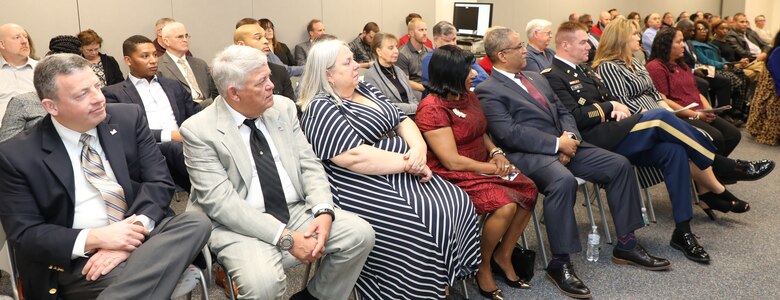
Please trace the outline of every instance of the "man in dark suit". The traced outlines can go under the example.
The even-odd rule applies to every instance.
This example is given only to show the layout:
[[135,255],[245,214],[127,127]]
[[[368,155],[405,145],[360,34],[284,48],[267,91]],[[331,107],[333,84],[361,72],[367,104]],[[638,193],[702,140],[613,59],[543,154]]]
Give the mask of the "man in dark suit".
[[0,216],[10,244],[16,251],[16,259],[25,294],[32,299],[165,299],[170,297],[182,272],[202,249],[209,236],[210,226],[207,216],[199,213],[186,213],[174,217],[169,205],[173,192],[173,185],[139,106],[123,104],[105,105],[105,99],[97,87],[99,80],[83,57],[71,54],[56,54],[43,59],[35,70],[35,86],[48,115],[32,129],[0,145]]
[[750,29],[748,19],[744,13],[738,13],[733,16],[734,24],[727,37],[727,40],[735,50],[737,59],[747,58],[752,61],[754,60],[763,61],[767,58],[767,54],[772,47],[760,38],[757,33]]
[[167,164],[175,183],[189,193],[191,185],[184,161],[182,145],[182,139],[178,129],[185,120],[199,111],[200,107],[193,101],[191,96],[180,83],[175,80],[157,76],[157,58],[154,54],[155,50],[151,40],[143,36],[137,35],[125,40],[123,44],[124,59],[131,72],[125,81],[104,88],[103,92],[108,103],[131,103],[139,105],[144,110],[154,137],[166,159]]
[[217,90],[207,64],[204,60],[191,56],[185,56],[189,49],[189,35],[184,25],[177,22],[173,22],[163,26],[163,41],[166,46],[166,50],[165,54],[159,56],[159,64],[158,75],[177,80],[182,83],[187,91],[191,94],[193,99],[203,107],[208,106],[218,94]]
[[[265,30],[258,24],[248,24],[238,27],[235,31],[233,37],[234,44],[239,45],[243,45],[252,47],[262,51],[267,55],[271,54],[269,42],[265,37]],[[294,101],[296,99],[294,90],[286,68],[277,64],[269,63],[267,64],[271,71],[270,79],[274,84],[273,94],[284,96]]]
[[[705,167],[720,165],[724,175],[737,180],[756,180],[772,170],[752,173],[745,167],[734,169],[741,164],[751,164],[747,162],[737,162],[713,153],[714,147],[708,138],[672,113],[664,109],[655,109],[642,113],[631,115],[628,108],[609,92],[593,69],[585,65],[589,48],[587,41],[586,27],[576,23],[567,22],[562,24],[556,31],[557,54],[551,69],[542,72],[559,99],[574,118],[584,140],[603,148],[625,156],[634,164],[657,167],[663,171],[667,189],[673,204],[673,212],[677,226],[672,238],[672,244],[676,244],[690,259],[706,262],[709,258],[697,242],[690,229],[689,222],[692,217],[689,159]],[[725,171],[730,165],[731,171]]]
[[556,221],[547,223],[547,231],[553,255],[547,269],[547,276],[565,295],[578,298],[590,298],[590,291],[574,273],[569,254],[582,251],[573,210],[578,185],[575,176],[604,185],[618,236],[618,243],[613,251],[613,262],[633,265],[652,270],[670,269],[670,261],[649,255],[637,242],[633,231],[644,226],[641,215],[639,193],[633,168],[626,158],[581,141],[575,120],[559,100],[543,76],[537,73],[520,71],[525,67],[525,47],[517,33],[507,28],[494,28],[485,36],[485,50],[495,64],[490,78],[476,88],[476,92],[481,101],[488,123],[488,128],[496,142],[507,154],[507,158],[535,182],[540,192],[544,194],[544,219]]

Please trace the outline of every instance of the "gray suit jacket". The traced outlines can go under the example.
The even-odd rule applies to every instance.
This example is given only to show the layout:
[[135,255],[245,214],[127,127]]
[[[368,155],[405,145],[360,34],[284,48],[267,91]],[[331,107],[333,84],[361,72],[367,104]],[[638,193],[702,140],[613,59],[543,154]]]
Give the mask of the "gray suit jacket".
[[[205,99],[201,105],[202,108],[209,104],[219,95],[216,86],[210,73],[209,67],[206,62],[199,58],[188,56],[187,60],[193,72],[201,92]],[[169,78],[179,80],[188,92],[191,93],[191,87],[188,85],[185,77],[178,68],[177,63],[171,59],[171,57],[166,53],[159,57],[158,66],[159,64],[157,75]]]
[[[522,71],[546,100],[550,109],[547,109],[511,79],[494,70],[488,79],[479,85],[475,91],[479,98],[488,122],[488,130],[498,146],[503,148],[507,153],[507,158],[525,173],[529,174],[558,160],[558,155],[555,151],[557,139],[566,131],[574,133],[579,140],[580,135],[574,118],[558,98],[546,79],[538,73]],[[579,147],[593,147],[592,145],[582,142]]]
[[312,42],[308,41],[306,41],[296,45],[294,51],[294,55],[296,62],[297,66],[303,66],[305,65],[308,53],[312,46]]
[[402,99],[398,90],[394,84],[383,74],[379,68],[379,63],[375,62],[366,72],[364,75],[364,82],[371,84],[380,90],[390,101],[401,109],[405,114],[410,115],[416,114],[417,107],[420,101],[421,92],[417,91],[413,91],[409,84],[409,80],[405,73],[398,67],[393,64],[393,69],[401,84],[404,88],[408,99]]
[[1,142],[13,137],[21,132],[30,129],[41,120],[47,113],[41,105],[41,101],[35,92],[30,92],[15,96],[10,100],[2,120],[2,124],[0,128],[0,142]]
[[[246,145],[242,140],[238,129],[227,108],[227,104],[220,96],[215,99],[213,104],[185,121],[180,129],[184,140],[184,150],[185,160],[192,184],[191,203],[187,210],[202,211],[211,218],[214,228],[224,226],[231,231],[270,243],[272,242],[281,224],[276,218],[252,207],[244,200],[248,192],[253,170],[251,162],[252,158],[245,149]],[[320,203],[332,204],[332,197],[327,176],[320,161],[316,156],[300,128],[294,103],[284,97],[274,95],[274,105],[262,114],[266,125],[281,157],[282,163],[292,182],[298,195],[309,209]]]

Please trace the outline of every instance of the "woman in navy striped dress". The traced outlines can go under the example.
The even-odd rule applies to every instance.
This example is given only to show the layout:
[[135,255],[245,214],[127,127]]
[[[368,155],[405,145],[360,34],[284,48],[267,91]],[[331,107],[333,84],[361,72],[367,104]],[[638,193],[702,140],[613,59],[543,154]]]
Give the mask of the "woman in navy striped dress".
[[475,210],[465,192],[452,184],[431,173],[426,164],[427,147],[416,125],[373,86],[358,82],[358,66],[345,43],[341,41],[325,41],[317,44],[310,50],[301,87],[302,127],[316,153],[323,161],[330,180],[335,202],[343,209],[356,213],[371,224],[376,232],[376,243],[357,282],[357,290],[367,299],[441,299],[445,297],[445,289],[457,280],[474,275],[480,260],[478,231]]

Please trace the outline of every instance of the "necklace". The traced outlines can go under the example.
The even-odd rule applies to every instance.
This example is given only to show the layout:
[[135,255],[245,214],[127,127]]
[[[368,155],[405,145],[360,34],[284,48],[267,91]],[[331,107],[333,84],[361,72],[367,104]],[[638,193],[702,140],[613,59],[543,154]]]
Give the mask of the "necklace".
[[391,75],[393,79],[396,79],[396,75],[394,69],[392,65],[388,68],[385,67],[380,64],[379,65],[385,73]]

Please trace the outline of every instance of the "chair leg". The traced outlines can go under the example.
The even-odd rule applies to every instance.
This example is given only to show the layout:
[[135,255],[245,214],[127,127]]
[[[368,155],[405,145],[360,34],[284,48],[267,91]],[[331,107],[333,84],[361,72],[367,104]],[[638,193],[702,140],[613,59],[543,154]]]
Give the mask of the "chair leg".
[[206,279],[202,270],[198,269],[201,288],[202,294],[201,299],[204,300],[208,300],[208,285]]
[[647,212],[649,216],[650,221],[653,223],[657,223],[656,217],[654,211],[652,200],[650,196],[648,188],[644,188],[643,190],[645,197],[645,198],[647,205]]
[[543,259],[542,263],[543,269],[547,269],[548,258],[545,245],[544,239],[542,235],[541,226],[535,210],[532,210],[532,218],[534,222],[537,239],[538,246],[542,255]]
[[611,245],[613,242],[607,219],[604,208],[602,199],[598,185],[594,183],[593,185],[596,197],[597,206],[598,206],[600,213],[605,233],[607,239],[607,243]]
[[237,299],[237,295],[235,295],[233,287],[233,282],[231,277],[227,272],[227,270],[225,270],[226,274],[226,279],[229,292],[229,299],[231,300],[235,300]]
[[590,202],[588,198],[589,192],[587,185],[587,183],[583,183],[585,184],[580,185],[582,191],[585,198],[585,202],[588,212],[588,216],[590,223],[591,227],[596,226],[595,221],[593,214],[592,208]]
[[470,300],[468,288],[466,283],[466,279],[464,279],[462,280],[461,281],[463,289],[463,292],[466,300]]

